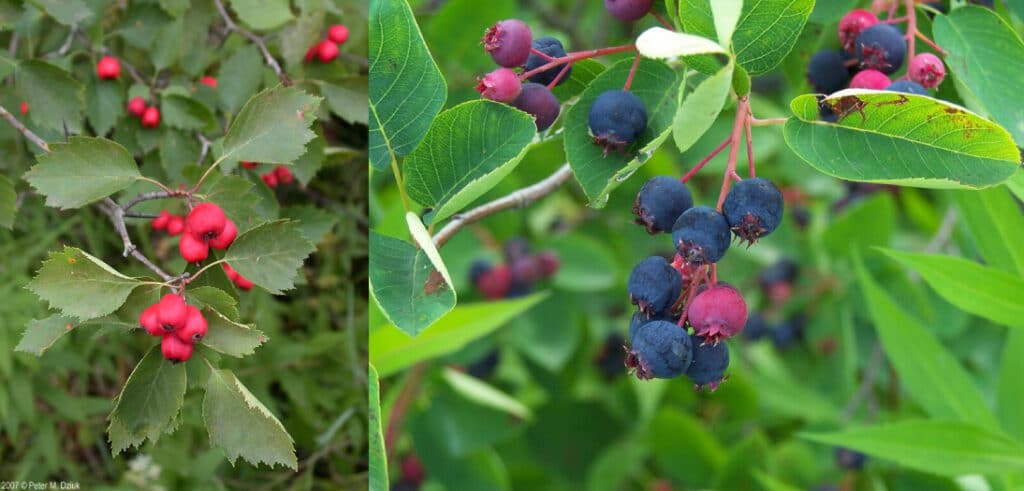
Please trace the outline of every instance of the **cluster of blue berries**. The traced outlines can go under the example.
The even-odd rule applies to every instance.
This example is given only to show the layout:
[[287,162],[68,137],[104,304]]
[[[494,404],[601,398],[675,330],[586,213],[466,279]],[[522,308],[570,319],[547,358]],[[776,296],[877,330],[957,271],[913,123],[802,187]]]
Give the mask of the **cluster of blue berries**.
[[633,209],[637,223],[653,234],[670,233],[676,254],[671,262],[660,256],[646,257],[633,269],[628,281],[630,300],[638,309],[630,321],[630,343],[626,363],[640,379],[671,378],[686,374],[698,389],[705,387],[715,390],[723,379],[730,360],[727,345],[721,341],[740,333],[747,323],[747,306],[741,294],[731,285],[718,281],[711,272],[711,266],[723,258],[733,238],[751,244],[775,230],[781,222],[783,211],[783,196],[774,184],[764,178],[751,178],[739,181],[730,188],[719,210],[704,206],[695,206],[688,188],[678,179],[667,176],[657,176],[646,182],[638,194]]
[[471,282],[483,297],[490,300],[521,297],[529,294],[535,282],[551,278],[560,268],[560,258],[554,251],[543,251],[533,255],[529,244],[525,239],[515,238],[505,243],[503,248],[504,262],[495,265],[484,259],[477,260],[471,265],[469,274]]

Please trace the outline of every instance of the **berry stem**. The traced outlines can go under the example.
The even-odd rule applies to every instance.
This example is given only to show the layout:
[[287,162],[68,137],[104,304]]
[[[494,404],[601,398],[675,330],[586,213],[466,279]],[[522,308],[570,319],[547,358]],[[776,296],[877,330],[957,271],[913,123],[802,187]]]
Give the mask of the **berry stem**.
[[746,117],[744,122],[746,137],[746,147],[748,159],[749,175],[750,179],[756,177],[753,153],[751,128],[752,122],[751,123],[752,116],[747,118]]
[[636,50],[635,44],[609,47],[599,49],[582,51],[569,53],[562,57],[555,58],[551,61],[532,70],[527,71],[519,75],[520,80],[525,80],[537,74],[562,65],[585,59],[592,58],[599,56],[629,51]]
[[711,160],[717,155],[730,143],[730,139],[726,138],[723,142],[693,168],[684,175],[680,180],[684,184]]
[[649,13],[663,25],[667,29],[671,31],[675,31],[674,26],[666,19],[661,15],[652,7]]
[[641,57],[640,53],[638,52],[635,57],[634,62],[627,77],[626,81],[624,85],[624,90],[628,91],[630,88],[632,83],[640,61]]
[[920,31],[916,31],[915,34],[920,40],[944,56],[948,53],[940,47],[922,33]]
[[560,82],[572,67],[573,63],[567,63],[558,74],[547,86],[548,90],[553,90],[556,85]]
[[[915,55],[915,43],[917,31],[916,14],[914,7],[914,0],[905,0],[906,15],[907,21],[907,35],[905,36],[907,40],[907,60],[912,60]],[[896,2],[894,2],[890,10],[895,10],[896,6]]]
[[530,53],[531,53],[538,56],[547,61],[551,61],[555,59],[554,58],[547,54],[535,48],[531,47],[530,49]]
[[908,20],[908,16],[902,16],[904,17],[900,17],[888,19],[884,21],[881,22],[884,24],[892,24],[897,23],[904,22]]
[[726,169],[721,188],[719,197],[715,208],[721,213],[724,201],[731,184],[731,176],[736,174],[736,167],[739,148],[742,135],[746,120],[750,117],[749,101],[747,97],[742,97],[738,99],[736,114],[732,131],[729,138],[730,150]]

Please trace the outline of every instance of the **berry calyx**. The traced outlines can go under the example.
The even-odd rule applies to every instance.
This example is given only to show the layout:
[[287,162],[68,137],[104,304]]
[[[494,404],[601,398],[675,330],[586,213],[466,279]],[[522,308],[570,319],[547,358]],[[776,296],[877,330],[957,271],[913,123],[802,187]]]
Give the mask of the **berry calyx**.
[[653,4],[653,0],[605,0],[605,7],[613,17],[626,22],[638,20],[648,13],[651,9]]
[[177,329],[183,327],[187,317],[187,307],[184,300],[181,296],[172,293],[168,293],[163,296],[157,304],[157,319],[161,328],[166,332],[172,332]]
[[187,319],[183,327],[175,331],[173,335],[183,342],[194,344],[200,342],[207,332],[208,325],[206,320],[198,308],[194,306],[187,306],[188,314]]
[[129,102],[127,106],[127,111],[134,116],[139,117],[143,116],[143,115],[146,110],[146,100],[142,97],[133,97]]
[[878,70],[872,69],[865,69],[854,75],[850,82],[849,87],[856,89],[862,89],[883,90],[891,84],[891,81],[887,75]]
[[221,250],[227,249],[237,236],[237,229],[233,221],[226,218],[224,227],[220,233],[209,241],[210,246],[216,249]]
[[334,60],[338,56],[339,50],[337,45],[329,40],[323,40],[316,47],[316,54],[318,59],[323,63],[328,63]]
[[925,88],[935,88],[943,81],[946,74],[945,68],[942,60],[932,53],[921,53],[912,58],[909,64],[907,74],[910,80],[919,84]]
[[718,262],[725,254],[730,244],[730,227],[725,217],[715,209],[704,206],[695,206],[682,213],[673,226],[672,233],[673,244],[685,263],[692,265],[700,265]]
[[187,224],[192,233],[201,238],[208,240],[217,237],[226,226],[227,219],[220,207],[214,203],[208,202],[204,202],[195,206],[189,214],[187,220]]
[[154,106],[150,106],[145,108],[141,117],[141,123],[144,128],[155,128],[159,126],[160,118],[160,113],[158,108]]
[[530,29],[523,21],[516,19],[508,19],[499,22],[487,29],[482,40],[486,52],[490,54],[495,63],[506,68],[522,66],[527,60],[530,54],[530,49],[532,41],[532,33]]
[[856,39],[856,55],[860,62],[862,67],[875,69],[887,74],[891,74],[897,71],[902,65],[906,55],[907,45],[902,33],[894,26],[887,24],[877,24],[864,29]]
[[96,69],[97,74],[100,79],[118,79],[121,69],[120,62],[116,57],[108,56],[103,56],[97,64]]
[[165,230],[168,226],[171,216],[166,210],[161,210],[160,214],[155,218],[151,222],[151,228],[155,230]]
[[760,238],[769,234],[775,230],[781,222],[783,211],[783,198],[781,193],[771,181],[761,178],[751,178],[738,182],[729,190],[722,207],[724,215],[732,231],[741,242],[753,244]]
[[[532,41],[532,48],[545,54],[552,58],[559,58],[567,55],[560,41],[554,37],[546,36]],[[529,77],[530,81],[538,84],[547,85],[551,84],[565,66],[557,66],[533,75]],[[524,71],[531,71],[543,65],[547,64],[549,60],[531,52],[524,66]],[[560,85],[568,80],[572,70],[571,65],[556,85]]]
[[161,346],[161,350],[164,357],[168,360],[175,363],[187,361],[192,355],[194,348],[193,344],[185,342],[173,335],[166,335],[162,337]]
[[738,291],[730,285],[723,283],[719,283],[697,294],[689,304],[687,319],[694,328],[696,334],[705,338],[706,342],[717,343],[723,339],[731,337],[741,332],[746,324],[748,315],[746,303]]
[[682,279],[678,271],[672,267],[666,259],[660,256],[651,256],[643,260],[634,267],[629,277],[627,285],[631,303],[637,306],[640,312],[650,317],[666,313],[673,307],[679,298],[682,288]]
[[611,151],[622,151],[637,140],[645,132],[647,125],[647,112],[642,101],[634,94],[625,90],[609,90],[597,97],[590,109],[588,117],[589,128],[595,144],[604,148],[605,156]]
[[513,107],[533,115],[538,132],[548,129],[558,117],[560,110],[560,103],[550,90],[544,85],[529,82],[521,85],[520,94],[510,103]]
[[217,89],[217,79],[211,76],[205,76],[200,79],[200,83],[208,86],[214,89]]
[[849,80],[849,73],[842,55],[836,51],[829,49],[816,52],[809,61],[806,74],[808,82],[817,93],[830,94],[844,88]]
[[922,85],[916,82],[908,80],[900,80],[895,82],[894,82],[885,88],[885,90],[906,93],[920,95],[929,95],[927,89]]
[[727,343],[716,343],[710,342],[696,334],[693,339],[692,362],[686,370],[686,375],[695,383],[695,390],[700,390],[706,387],[712,392],[716,390],[724,379],[725,372],[729,364],[729,354]]
[[521,84],[517,73],[508,68],[498,68],[479,79],[475,89],[480,93],[482,97],[500,102],[512,102],[519,94],[521,90]]
[[331,25],[328,31],[328,39],[333,42],[337,44],[344,44],[347,40],[349,36],[349,31],[347,27],[343,25],[339,24]]
[[209,254],[209,245],[206,241],[199,237],[186,225],[186,227],[179,242],[179,251],[183,259],[190,263],[195,263],[205,260]]
[[150,306],[143,310],[139,320],[141,327],[153,336],[161,336],[165,334],[165,332],[160,322],[158,313],[160,309],[159,303]]
[[636,215],[635,222],[639,225],[643,225],[650,234],[655,234],[659,232],[670,232],[675,222],[682,213],[693,206],[692,195],[687,187],[677,179],[670,176],[657,176],[648,180],[641,188],[633,205],[632,212]]
[[693,357],[693,342],[686,330],[681,328],[674,323],[662,320],[658,320],[643,324],[637,329],[632,341],[632,348],[627,357],[626,365],[635,369],[637,378],[641,380],[648,380],[654,378],[672,378],[683,374],[690,365]]
[[841,45],[845,51],[851,54],[855,52],[856,40],[863,30],[879,23],[878,18],[871,11],[863,9],[854,9],[843,16],[838,25],[838,33]]

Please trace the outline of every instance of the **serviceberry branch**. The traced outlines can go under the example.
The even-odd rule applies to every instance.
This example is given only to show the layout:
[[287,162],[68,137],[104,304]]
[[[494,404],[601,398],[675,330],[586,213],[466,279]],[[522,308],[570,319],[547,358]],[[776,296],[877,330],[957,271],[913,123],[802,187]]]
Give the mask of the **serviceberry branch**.
[[237,32],[250,40],[257,45],[264,57],[267,65],[274,71],[284,86],[291,86],[292,82],[276,60],[269,51],[265,43],[264,39],[249,31],[237,25],[228,13],[223,4],[222,0],[214,0],[215,5],[225,23],[227,30]]

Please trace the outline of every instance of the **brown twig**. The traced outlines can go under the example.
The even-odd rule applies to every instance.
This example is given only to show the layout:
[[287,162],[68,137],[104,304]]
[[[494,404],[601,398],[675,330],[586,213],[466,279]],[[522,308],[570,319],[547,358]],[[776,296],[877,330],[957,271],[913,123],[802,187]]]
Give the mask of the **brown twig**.
[[26,127],[1,105],[0,106],[0,116],[7,120],[10,124],[31,142],[44,151],[48,152],[49,148],[48,144]]
[[262,53],[268,66],[274,71],[284,86],[291,86],[292,82],[276,60],[269,51],[265,43],[264,39],[236,24],[230,16],[224,6],[222,0],[214,0],[215,5],[225,23],[228,30],[237,32],[255,43]]

